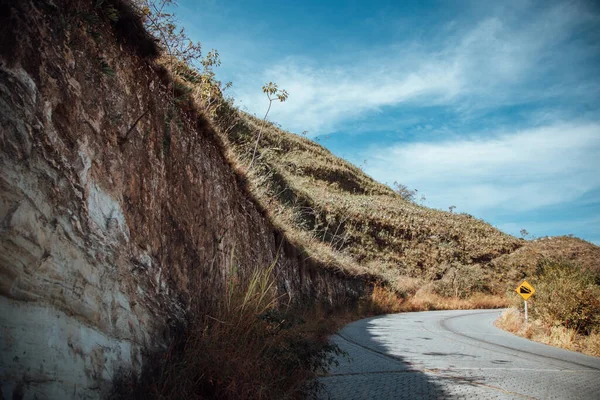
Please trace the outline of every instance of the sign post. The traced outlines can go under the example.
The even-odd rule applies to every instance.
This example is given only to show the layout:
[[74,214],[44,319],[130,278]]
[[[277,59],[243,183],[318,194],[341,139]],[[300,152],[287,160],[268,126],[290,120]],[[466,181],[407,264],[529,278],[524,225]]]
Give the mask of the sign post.
[[525,322],[526,324],[528,321],[528,309],[527,300],[535,293],[535,289],[526,281],[523,281],[515,290],[524,300]]

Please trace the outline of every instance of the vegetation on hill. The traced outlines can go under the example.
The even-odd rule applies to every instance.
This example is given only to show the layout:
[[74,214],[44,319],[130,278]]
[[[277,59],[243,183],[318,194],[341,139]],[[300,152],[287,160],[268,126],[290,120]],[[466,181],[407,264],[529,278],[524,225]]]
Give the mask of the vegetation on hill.
[[503,294],[521,278],[531,273],[541,258],[578,260],[593,265],[598,246],[568,238],[527,241],[506,234],[483,221],[466,214],[431,209],[417,204],[410,192],[402,184],[396,183],[396,190],[375,181],[354,165],[335,156],[325,148],[305,137],[284,131],[272,123],[239,110],[222,94],[231,84],[223,85],[215,77],[213,68],[219,66],[218,52],[213,50],[201,59],[200,46],[191,42],[186,47],[197,51],[191,59],[185,51],[176,52],[187,39],[182,33],[172,34],[172,14],[162,14],[163,3],[171,4],[171,0],[154,1],[138,0],[152,32],[167,30],[168,53],[159,60],[171,74],[177,102],[180,106],[203,110],[211,119],[222,140],[232,166],[247,179],[250,190],[274,222],[299,249],[325,267],[380,283],[406,299],[419,291],[449,297],[467,298],[475,293]]
[[[496,285],[500,271],[488,267],[493,259],[512,252],[522,246],[522,242],[471,216],[427,208],[408,200],[390,188],[373,180],[359,169],[346,161],[335,156],[318,144],[304,137],[283,131],[272,124],[266,122],[255,167],[247,172],[256,196],[269,211],[275,221],[306,250],[308,256],[319,259],[332,268],[337,268],[349,273],[374,277],[404,295],[414,294],[417,289],[426,286],[442,295],[467,296],[474,291],[493,293],[503,292],[504,288]],[[217,122],[238,165],[243,169],[248,162],[250,146],[263,121],[240,111],[225,108]],[[231,116],[238,113],[232,123]]]
[[584,268],[600,276],[600,247],[594,245],[586,241],[570,236],[560,236],[558,237],[546,237],[525,242],[525,245],[513,252],[502,256],[493,261],[493,265],[498,268],[502,268],[512,272],[514,274],[519,273],[529,276],[534,275],[538,266],[541,262],[548,261],[560,262],[564,261],[577,264]]
[[[545,343],[593,355],[600,357],[600,269],[597,269],[598,258],[596,258],[592,268],[576,264],[563,258],[562,260],[544,258],[540,260],[528,281],[535,287],[536,293],[528,300],[529,308],[529,323],[524,323],[523,302],[519,295],[513,294],[513,307],[504,313],[497,325],[522,336]],[[585,253],[596,250],[588,247],[582,247]],[[582,244],[571,240],[571,244]]]
[[[427,208],[407,199],[405,195],[375,181],[349,162],[337,157],[320,145],[304,137],[281,130],[273,124],[264,122],[246,113],[223,106],[223,112],[216,120],[235,162],[249,178],[256,196],[280,226],[305,249],[307,255],[348,273],[368,276],[374,278],[404,297],[412,296],[420,289],[442,296],[465,298],[477,293],[503,294],[524,278],[535,274],[542,261],[568,261],[600,274],[600,247],[572,236],[548,237],[532,240],[517,239],[472,216]],[[262,125],[263,130],[258,161],[254,170],[246,171],[250,144]]]

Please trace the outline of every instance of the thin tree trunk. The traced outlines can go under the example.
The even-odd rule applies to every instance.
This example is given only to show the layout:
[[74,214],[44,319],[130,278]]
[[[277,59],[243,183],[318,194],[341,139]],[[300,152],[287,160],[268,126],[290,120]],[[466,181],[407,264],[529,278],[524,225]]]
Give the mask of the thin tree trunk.
[[266,113],[263,119],[263,122],[259,131],[255,145],[252,157],[251,162],[249,165],[248,171],[250,171],[253,165],[255,158],[259,142],[262,132],[263,128],[266,123],[266,119],[271,107],[272,103],[273,100],[269,98],[270,102]]

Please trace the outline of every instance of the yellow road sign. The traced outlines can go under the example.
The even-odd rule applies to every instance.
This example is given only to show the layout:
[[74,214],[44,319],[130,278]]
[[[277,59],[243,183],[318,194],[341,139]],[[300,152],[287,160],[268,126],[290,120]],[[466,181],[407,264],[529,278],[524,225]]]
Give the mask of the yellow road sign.
[[515,290],[525,301],[535,293],[535,289],[527,281],[523,281]]

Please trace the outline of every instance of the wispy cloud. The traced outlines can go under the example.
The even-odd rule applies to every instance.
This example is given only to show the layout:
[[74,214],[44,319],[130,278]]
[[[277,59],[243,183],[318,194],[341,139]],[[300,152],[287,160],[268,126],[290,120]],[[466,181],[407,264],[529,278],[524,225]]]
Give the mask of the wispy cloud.
[[[285,106],[273,108],[272,118],[287,128],[297,131],[307,130],[314,135],[334,130],[341,123],[384,108],[410,104],[451,106],[458,112],[468,114],[474,110],[502,105],[534,101],[543,98],[559,97],[563,100],[583,96],[596,96],[600,87],[595,79],[589,79],[587,69],[578,66],[597,51],[593,52],[594,43],[570,44],[578,27],[600,21],[584,5],[576,3],[560,3],[542,11],[522,10],[523,15],[514,15],[503,11],[479,20],[467,21],[455,21],[445,28],[443,38],[436,42],[413,39],[373,49],[357,51],[356,58],[349,62],[347,57],[338,62],[332,57],[327,65],[319,65],[316,60],[289,56],[249,75],[244,71],[244,78],[237,79],[236,95],[251,112],[259,113],[266,108],[266,101],[256,87],[257,82],[273,80],[292,94]],[[534,18],[524,22],[524,15]]]
[[408,186],[429,194],[428,205],[444,209],[453,204],[475,215],[489,215],[494,212],[520,212],[553,205],[573,202],[585,194],[600,188],[600,123],[561,123],[553,125],[515,132],[481,136],[472,135],[468,138],[431,143],[416,142],[381,148],[374,146],[359,156],[368,160],[367,172],[382,182],[398,181]]
[[[272,80],[288,90],[291,94],[286,106],[273,109],[273,119],[294,130],[308,130],[312,133],[322,132],[332,128],[340,121],[386,105],[391,105],[428,95],[447,97],[459,89],[452,64],[445,68],[440,64],[424,64],[417,71],[404,74],[394,70],[381,67],[380,71],[376,72],[362,65],[344,69],[339,68],[323,69],[304,67],[290,59],[269,69],[265,74],[265,80]],[[251,95],[246,97],[242,96],[242,104],[263,105],[264,99],[259,95]]]

